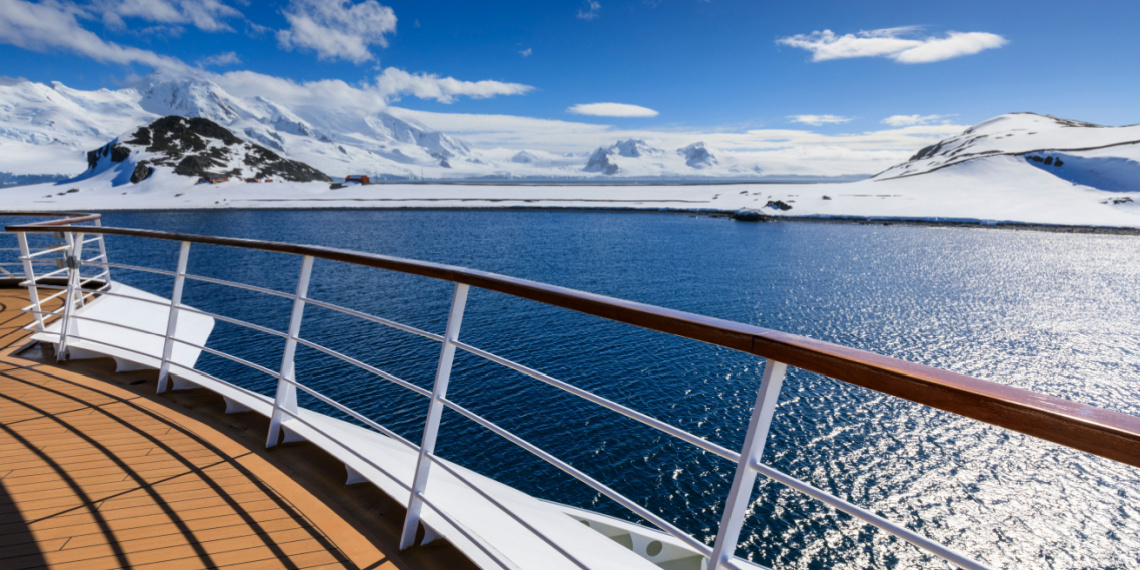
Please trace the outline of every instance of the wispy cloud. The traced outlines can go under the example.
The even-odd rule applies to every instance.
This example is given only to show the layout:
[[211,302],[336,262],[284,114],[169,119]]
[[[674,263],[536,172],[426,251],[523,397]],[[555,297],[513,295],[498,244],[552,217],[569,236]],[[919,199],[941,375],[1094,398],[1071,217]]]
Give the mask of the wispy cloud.
[[349,0],[292,0],[283,13],[291,28],[277,32],[278,44],[285,49],[305,49],[315,51],[320,59],[342,59],[359,64],[374,59],[370,46],[375,45],[387,47],[386,35],[396,32],[397,19],[393,10],[373,0],[354,3]]
[[601,5],[597,0],[587,0],[583,3],[583,7],[577,12],[577,18],[585,20],[592,20],[598,17],[600,13]]
[[199,67],[221,66],[232,65],[241,63],[241,59],[234,51],[217,54],[200,59],[196,62]]
[[533,49],[531,48],[527,48],[518,52],[523,58],[528,57],[532,55],[533,53]]
[[129,64],[138,63],[155,68],[172,69],[187,69],[186,64],[176,58],[160,55],[154,52],[106,41],[80,25],[77,18],[87,16],[84,11],[73,5],[54,2],[35,4],[19,0],[0,0],[0,42],[28,50],[46,53],[55,50],[69,51],[104,63]]
[[812,53],[812,60],[817,62],[838,59],[870,57],[884,57],[900,63],[914,64],[935,62],[978,53],[985,50],[1000,48],[1009,42],[1002,36],[985,32],[949,32],[943,36],[924,35],[920,27],[898,27],[859,32],[840,36],[828,30],[777,39],[777,44],[803,49]]
[[113,28],[125,28],[124,18],[136,18],[146,21],[167,24],[190,24],[205,31],[233,31],[225,21],[230,18],[238,18],[243,15],[235,8],[220,0],[96,0],[90,5],[94,13],[101,14],[104,23]]
[[821,126],[827,124],[841,124],[851,122],[853,118],[827,114],[829,115],[793,115],[788,117],[792,122],[816,126]]
[[637,105],[606,102],[601,103],[579,104],[567,108],[567,112],[573,114],[607,117],[653,117],[659,114],[656,110]]
[[925,125],[940,122],[945,123],[952,115],[916,115],[894,115],[883,119],[880,123],[895,127],[903,127],[917,125]]

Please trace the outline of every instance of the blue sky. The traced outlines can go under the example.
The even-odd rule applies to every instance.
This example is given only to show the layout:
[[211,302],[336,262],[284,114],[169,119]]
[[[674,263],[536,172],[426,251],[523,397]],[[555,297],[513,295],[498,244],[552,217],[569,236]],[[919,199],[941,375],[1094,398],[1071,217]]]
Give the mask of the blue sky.
[[[245,71],[298,84],[336,78],[404,108],[441,113],[496,114],[612,125],[620,129],[699,130],[804,129],[827,134],[861,132],[904,126],[906,121],[882,122],[891,116],[914,116],[913,122],[969,124],[1009,111],[1031,111],[1113,125],[1140,122],[1140,66],[1139,1],[1051,2],[946,2],[818,0],[787,2],[708,0],[643,0],[456,2],[365,1],[121,0],[56,0],[38,3],[0,0],[0,75],[45,82],[57,80],[75,88],[118,88],[132,77],[149,73],[156,59],[219,74]],[[570,107],[606,102],[634,105],[657,111],[654,116],[605,117],[568,113]],[[901,56],[907,43],[935,42],[932,55]],[[445,78],[485,84],[461,84],[444,97],[431,90],[446,87]],[[58,16],[57,33],[32,29]],[[389,68],[401,72],[382,81],[376,78]],[[847,47],[850,57],[826,59]],[[378,88],[402,78],[401,87]],[[23,24],[17,14],[35,16]]]

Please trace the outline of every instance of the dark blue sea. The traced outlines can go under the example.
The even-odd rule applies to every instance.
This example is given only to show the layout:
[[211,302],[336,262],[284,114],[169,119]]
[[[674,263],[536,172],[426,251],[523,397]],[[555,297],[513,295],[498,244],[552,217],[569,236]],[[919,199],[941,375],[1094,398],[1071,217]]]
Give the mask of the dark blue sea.
[[[1135,415],[1140,409],[1140,237],[963,228],[794,222],[750,223],[687,215],[547,212],[365,211],[257,212],[110,213],[109,225],[326,245],[463,266],[779,329]],[[789,371],[763,461],[999,568],[1140,568],[1140,470],[798,370]],[[763,368],[760,358],[479,290],[472,290],[460,339],[739,450]],[[734,466],[615,414],[460,351],[451,383],[451,398],[582,469],[711,544]],[[913,547],[770,481],[759,482],[738,552],[753,561],[778,568],[918,568],[946,566]],[[444,415],[439,453],[461,464],[543,498],[629,517],[618,505],[487,431],[451,412]],[[317,260],[310,296],[442,333],[452,290],[449,283]],[[430,388],[440,347],[431,341],[310,305],[300,335]],[[427,401],[388,382],[310,349],[299,349],[298,379],[418,442]],[[295,256],[195,245],[190,254],[190,272],[292,292],[302,261]],[[194,306],[285,331],[291,306],[287,300],[192,281],[183,300]],[[280,366],[282,340],[219,322],[209,344],[275,370]],[[173,270],[178,244],[112,236],[107,239],[112,260]],[[244,386],[272,395],[274,379],[205,354],[199,367]],[[118,271],[112,277],[162,295],[170,293],[170,279]],[[302,405],[329,412],[310,397]]]

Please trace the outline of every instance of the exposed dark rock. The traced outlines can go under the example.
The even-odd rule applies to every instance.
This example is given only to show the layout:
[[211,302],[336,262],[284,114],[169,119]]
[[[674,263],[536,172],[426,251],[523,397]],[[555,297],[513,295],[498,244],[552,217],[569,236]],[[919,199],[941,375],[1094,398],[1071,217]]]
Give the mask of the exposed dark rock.
[[154,169],[145,162],[139,162],[136,166],[130,178],[131,182],[136,184],[145,180],[154,172]]
[[1121,197],[1119,198],[1113,198],[1101,203],[1117,205],[1131,203],[1135,201],[1130,197]]
[[825,195],[821,197],[823,198],[821,199],[826,200],[832,200],[831,196]]
[[123,143],[113,143],[87,154],[89,163],[93,169],[104,156],[110,156],[113,163],[125,160],[135,149],[149,154],[146,161],[138,163],[130,180],[136,183],[149,177],[157,166],[172,167],[175,174],[199,178],[272,178],[295,182],[332,181],[329,177],[308,165],[287,159],[260,145],[245,142],[223,127],[207,119],[166,116],[138,129]]
[[1064,163],[1061,158],[1058,157],[1054,162],[1054,167],[1059,167],[1063,166]]
[[1053,165],[1054,159],[1052,156],[1049,156],[1045,158],[1044,163],[1046,165]]
[[93,169],[97,167],[100,160],[104,157],[109,157],[112,162],[119,163],[129,157],[131,153],[131,149],[116,142],[112,142],[98,149],[87,152],[87,157],[89,169]]
[[778,200],[769,200],[765,206],[766,208],[770,208],[782,211],[787,211],[792,209],[792,206],[782,201]]
[[1029,160],[1040,163],[1045,161],[1042,157],[1034,155],[1029,157]]
[[941,150],[943,143],[939,141],[939,143],[922,148],[913,156],[908,160],[911,162],[929,157],[935,155]]
[[733,220],[751,222],[765,221],[766,217],[759,211],[754,209],[742,209],[733,213],[731,216]]

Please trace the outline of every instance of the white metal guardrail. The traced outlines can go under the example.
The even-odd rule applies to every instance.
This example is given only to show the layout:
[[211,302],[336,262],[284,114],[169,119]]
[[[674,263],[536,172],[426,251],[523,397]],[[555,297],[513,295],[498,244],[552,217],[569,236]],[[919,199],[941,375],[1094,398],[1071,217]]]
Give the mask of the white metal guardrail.
[[[159,373],[159,392],[168,390],[171,371],[171,350],[179,342],[256,370],[277,380],[267,447],[280,443],[282,422],[294,419],[333,441],[338,440],[307,420],[298,405],[298,389],[418,453],[415,475],[409,488],[400,482],[410,494],[400,547],[412,547],[424,507],[434,510],[501,566],[508,569],[515,566],[435,503],[427,483],[431,469],[445,469],[581,567],[586,565],[441,460],[435,452],[443,410],[451,410],[525,450],[609,498],[710,560],[709,569],[746,567],[735,552],[757,475],[762,475],[879,528],[963,569],[985,568],[968,557],[904,527],[761,463],[761,459],[787,367],[784,363],[767,360],[742,452],[731,450],[655,418],[459,340],[470,284],[455,282],[445,333],[441,335],[309,297],[308,287],[313,271],[314,256],[301,254],[301,266],[293,294],[187,273],[191,241],[181,241],[175,272],[109,262],[102,234],[87,240],[82,225],[55,228],[67,240],[64,245],[32,251],[25,233],[17,232],[24,280],[32,301],[25,309],[36,317],[29,329],[44,333],[50,319],[61,320],[58,358],[67,358],[68,336],[82,340],[67,325],[72,319],[92,319],[76,312],[87,297],[118,294],[110,290],[110,269],[145,272],[174,278],[169,304],[153,302],[170,309]],[[661,516],[640,505],[588,474],[447,398],[452,362],[457,349],[521,373],[737,464],[714,544],[710,545],[692,537]],[[430,392],[381,369],[300,336],[305,306],[310,304],[439,342],[441,346],[433,387]],[[298,345],[309,347],[361,369],[429,400],[422,441],[417,445],[354,410],[299,382],[294,371],[294,355]],[[273,370],[230,354],[176,338],[174,334],[180,312],[193,312],[284,339],[284,353],[279,369]],[[182,295],[187,279],[291,299],[293,306],[287,331],[278,331],[233,317],[183,306]],[[52,254],[63,256],[63,268],[37,275],[35,265]],[[348,445],[338,442],[344,450],[387,475],[380,465]],[[63,308],[45,312],[44,302],[64,296]],[[96,242],[99,254],[84,259],[83,247]],[[59,290],[41,301],[38,289]],[[45,279],[65,277],[66,285],[45,283]],[[112,345],[106,338],[97,341],[130,352],[133,347]],[[83,267],[98,269],[94,275],[82,276]],[[137,329],[141,333],[154,335],[158,333]],[[249,391],[229,383],[235,390]]]

